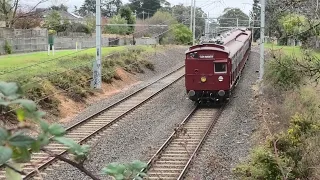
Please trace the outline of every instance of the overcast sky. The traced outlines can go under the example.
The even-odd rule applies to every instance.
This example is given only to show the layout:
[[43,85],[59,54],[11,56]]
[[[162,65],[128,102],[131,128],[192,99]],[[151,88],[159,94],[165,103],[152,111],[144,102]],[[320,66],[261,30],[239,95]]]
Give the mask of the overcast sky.
[[[247,14],[248,14],[252,7],[251,3],[252,4],[253,0],[196,0],[196,6],[202,8],[204,12],[209,13],[210,18],[214,18],[217,17],[222,14],[223,10],[227,7],[235,8],[236,7],[240,8],[241,10]],[[63,3],[69,7],[71,11],[73,10],[75,5],[79,7],[83,4],[84,0],[51,0],[50,2],[43,5],[42,6],[42,7],[46,5],[46,6],[54,4],[58,4]],[[191,0],[168,0],[170,3],[175,5],[178,4],[183,4],[189,6],[191,2]],[[122,2],[127,4],[128,0],[121,0],[124,1]],[[30,0],[33,1],[38,1],[36,0]]]

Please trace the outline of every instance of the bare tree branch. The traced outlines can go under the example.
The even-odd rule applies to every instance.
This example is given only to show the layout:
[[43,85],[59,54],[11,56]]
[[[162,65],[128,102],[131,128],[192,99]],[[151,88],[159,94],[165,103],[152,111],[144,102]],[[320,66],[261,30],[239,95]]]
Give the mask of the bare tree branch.
[[51,156],[56,158],[71,165],[75,167],[79,170],[84,173],[88,176],[94,180],[101,180],[98,178],[89,171],[88,170],[84,168],[84,166],[68,159],[60,155],[55,154],[49,150],[44,148],[40,149],[47,153]]

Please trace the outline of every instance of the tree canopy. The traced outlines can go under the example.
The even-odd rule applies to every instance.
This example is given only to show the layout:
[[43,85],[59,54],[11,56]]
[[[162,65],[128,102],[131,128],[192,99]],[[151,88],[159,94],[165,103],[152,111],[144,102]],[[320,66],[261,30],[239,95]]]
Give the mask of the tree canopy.
[[[102,0],[101,3],[101,15],[107,17],[111,17],[118,14],[119,11],[122,5],[122,1],[120,0]],[[85,0],[83,5],[78,9],[74,12],[77,12],[79,15],[84,16],[95,15],[96,11],[96,1],[90,0]]]
[[137,13],[137,17],[141,19],[144,17],[146,17],[145,18],[149,16],[149,17],[153,16],[156,12],[157,10],[161,8],[161,4],[162,0],[129,0],[129,7],[130,7],[132,11]]
[[218,20],[220,27],[237,27],[237,24],[239,27],[243,26],[247,27],[249,24],[249,16],[242,11],[241,9],[237,8],[227,8],[224,10],[224,14],[220,16]]

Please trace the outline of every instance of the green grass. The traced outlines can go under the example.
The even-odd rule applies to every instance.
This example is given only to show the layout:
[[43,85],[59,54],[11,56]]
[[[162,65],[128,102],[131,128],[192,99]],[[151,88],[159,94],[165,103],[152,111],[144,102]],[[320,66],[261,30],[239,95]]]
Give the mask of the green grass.
[[[49,73],[65,71],[66,69],[71,68],[82,66],[92,66],[92,63],[95,59],[95,48],[91,48],[91,49],[75,51],[76,50],[66,50],[56,51],[54,57],[52,54],[48,57],[47,52],[41,52],[22,54],[17,54],[2,56],[0,56],[0,79],[5,80],[16,80],[22,78],[44,75]],[[116,47],[106,47],[102,49],[102,54],[103,58],[108,55],[117,52],[125,51],[128,48],[124,46],[120,46]],[[155,49],[152,46],[137,46],[143,49],[147,52],[151,52]],[[9,72],[13,70],[15,72]]]
[[[283,46],[275,45],[270,43],[266,43],[265,46],[266,49],[272,50],[276,52],[276,53],[281,52],[287,55],[299,57],[302,57],[303,53],[300,47],[298,46]],[[320,53],[318,52],[313,52],[312,54],[318,58],[320,58]]]
[[288,55],[296,55],[300,56],[302,55],[302,51],[301,51],[300,47],[296,46],[281,46],[268,43],[266,43],[265,46],[266,49],[274,50],[276,51],[280,51]]

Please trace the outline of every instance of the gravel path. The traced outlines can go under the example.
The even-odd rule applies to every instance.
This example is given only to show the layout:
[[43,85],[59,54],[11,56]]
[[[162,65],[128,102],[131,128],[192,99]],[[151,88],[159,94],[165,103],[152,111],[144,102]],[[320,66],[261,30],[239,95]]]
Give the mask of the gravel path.
[[[259,69],[259,55],[255,52],[252,52],[249,60],[245,68],[241,79],[233,95],[233,97],[228,105],[225,109],[200,152],[188,174],[186,179],[216,180],[224,179],[225,180],[235,179],[232,175],[232,170],[238,162],[243,161],[247,156],[251,146],[250,137],[255,129],[256,123],[254,119],[255,112],[253,106],[253,91],[250,87],[257,81],[259,73],[255,72]],[[256,49],[252,50],[256,51]]]

